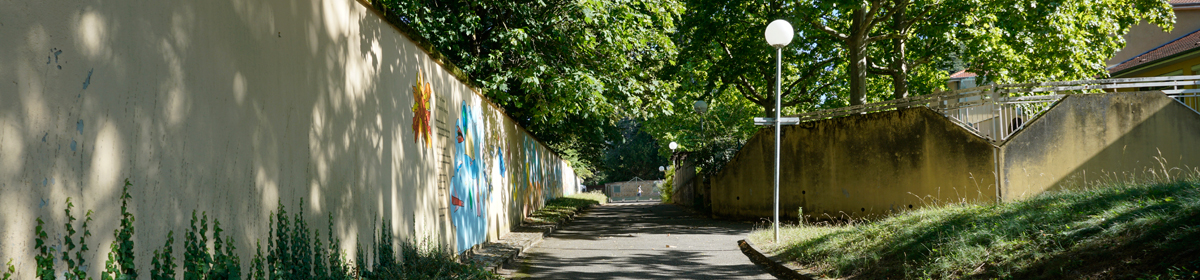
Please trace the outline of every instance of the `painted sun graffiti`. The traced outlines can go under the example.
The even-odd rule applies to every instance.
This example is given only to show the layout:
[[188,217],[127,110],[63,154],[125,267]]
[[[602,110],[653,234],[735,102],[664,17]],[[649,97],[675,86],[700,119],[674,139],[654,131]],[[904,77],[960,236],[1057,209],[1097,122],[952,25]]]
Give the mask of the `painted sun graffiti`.
[[431,138],[431,128],[429,124],[431,115],[430,110],[432,102],[432,88],[430,84],[424,76],[422,72],[418,72],[416,83],[413,87],[413,106],[412,110],[414,114],[412,126],[413,130],[416,135],[414,142],[424,141],[426,148],[432,147]]

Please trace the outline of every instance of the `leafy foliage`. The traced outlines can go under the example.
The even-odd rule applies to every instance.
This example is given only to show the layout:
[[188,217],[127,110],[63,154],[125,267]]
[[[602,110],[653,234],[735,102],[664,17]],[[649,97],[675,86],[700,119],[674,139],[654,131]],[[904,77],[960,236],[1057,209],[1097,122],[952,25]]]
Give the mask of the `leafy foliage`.
[[35,250],[39,251],[35,259],[37,271],[36,274],[36,278],[44,280],[50,280],[55,279],[54,272],[55,254],[56,250],[45,243],[48,237],[43,227],[45,223],[40,217],[36,219],[37,225],[35,229]]
[[658,170],[659,166],[669,165],[667,158],[658,153],[660,149],[658,142],[649,134],[643,130],[640,121],[629,119],[618,122],[622,137],[616,139],[609,150],[605,151],[604,164],[604,177],[601,181],[609,182],[628,181],[635,177],[647,180],[661,179],[662,173]]
[[[762,112],[760,107],[744,98],[733,89],[711,92],[704,95],[691,96],[685,95],[672,103],[673,110],[668,114],[646,120],[641,128],[650,133],[661,143],[677,142],[681,148],[675,151],[689,158],[694,159],[703,174],[711,174],[720,170],[758,129],[753,123],[753,118]],[[706,114],[700,114],[693,111],[693,102],[701,98],[707,99],[710,108]],[[663,155],[670,155],[671,150],[660,144],[659,153]],[[678,155],[673,155],[677,161],[681,159]]]
[[[73,205],[69,196],[66,201],[67,206],[64,211],[66,215],[67,219],[65,226],[67,234],[64,238],[64,249],[62,253],[62,259],[66,265],[66,269],[62,278],[71,280],[88,279],[86,273],[83,269],[85,260],[83,257],[83,253],[89,250],[86,242],[86,238],[91,236],[91,232],[88,229],[88,223],[92,221],[91,215],[93,212],[89,209],[85,215],[85,219],[82,224],[81,228],[83,231],[76,246],[73,236],[78,232],[73,227],[73,222],[77,220],[71,213]],[[78,247],[80,248],[75,253],[74,259],[71,258],[70,252]]]
[[661,190],[660,194],[661,200],[664,203],[670,204],[674,202],[672,201],[674,190],[673,188],[674,184],[674,176],[675,166],[672,165],[667,169],[665,178],[662,182]]
[[[349,262],[339,250],[341,242],[334,232],[333,215],[329,214],[327,246],[321,241],[319,230],[310,231],[302,208],[290,218],[281,203],[271,217],[269,244],[265,256],[260,243],[256,244],[256,252],[251,262],[249,279],[307,279],[330,280],[369,279],[501,279],[494,274],[474,265],[459,263],[449,250],[429,243],[419,246],[416,242],[406,241],[396,245],[390,222],[382,220],[382,227],[376,232],[373,263],[370,270],[365,269],[367,252],[359,246],[357,266]],[[241,279],[241,264],[233,237],[222,238],[220,221],[214,218],[210,235],[207,213],[193,211],[188,231],[185,236],[183,265],[184,279]],[[115,240],[111,246],[101,279],[134,279],[137,272],[133,265],[133,214],[129,213],[130,183],[127,179],[121,196],[122,204],[121,226],[114,231]],[[66,264],[65,279],[90,279],[83,269],[83,254],[87,251],[86,238],[90,236],[88,225],[92,220],[92,210],[87,212],[81,227],[82,235],[75,244],[73,222],[77,220],[71,213],[74,205],[68,197],[65,211],[67,218],[65,225],[67,234],[63,240],[62,259]],[[39,216],[35,230],[35,244],[37,267],[37,279],[55,279],[56,248],[48,245],[44,222]],[[177,266],[173,257],[174,231],[168,231],[166,242],[152,253],[150,279],[175,279]],[[10,259],[7,270],[0,280],[9,280],[16,271]],[[211,239],[213,246],[210,251],[208,244]],[[74,250],[74,258],[69,257]]]
[[174,279],[176,266],[173,254],[173,241],[174,243],[173,231],[169,231],[166,241],[161,249],[157,249],[154,251],[151,265],[151,280],[167,280]]
[[957,30],[957,42],[962,46],[961,57],[969,69],[999,83],[1015,83],[1086,79],[1107,76],[1105,60],[1125,45],[1122,35],[1127,33],[1132,26],[1143,20],[1161,27],[1166,31],[1171,30],[1176,16],[1167,0],[1120,0],[1098,1],[1073,0],[1063,1],[1030,1],[996,0],[975,2],[980,13],[968,14],[962,20],[964,27]]
[[12,259],[9,259],[7,263],[6,262],[7,269],[0,278],[0,280],[10,280],[12,275],[15,273],[15,268],[12,263]]
[[411,28],[479,84],[488,98],[502,106],[505,112],[534,135],[572,163],[578,174],[586,175],[599,167],[607,142],[615,136],[614,121],[626,117],[637,118],[658,113],[674,88],[673,82],[658,73],[672,62],[677,51],[670,37],[683,6],[676,1],[640,0],[605,1],[585,0],[512,1],[423,0],[374,0],[372,5],[384,12],[389,20]]
[[[734,0],[682,0],[686,8],[672,38],[680,50],[675,63],[662,71],[675,79],[678,89],[672,92],[663,114],[645,120],[647,130],[662,143],[677,141],[701,166],[702,173],[718,171],[755,130],[749,119],[755,116],[774,116],[775,68],[776,50],[765,43],[763,31],[770,20],[787,19],[796,30],[796,38],[782,50],[782,114],[787,115],[930,93],[944,88],[949,70],[965,68],[990,80],[1007,83],[1084,79],[1106,75],[1104,61],[1125,44],[1121,36],[1141,19],[1168,29],[1175,18],[1166,0],[1056,1],[974,0],[806,0],[801,2]],[[708,100],[716,105],[730,94],[740,99],[709,110],[709,114],[723,114],[722,110],[741,109],[747,101],[762,109],[730,113],[714,119],[722,121],[712,132],[697,128],[700,117],[687,111],[694,100]]]
[[782,51],[782,104],[784,108],[797,106],[812,108],[833,99],[845,81],[836,75],[830,75],[843,60],[829,36],[805,29],[800,20],[802,5],[789,4],[784,1],[761,1],[743,0],[727,1],[705,0],[685,0],[686,12],[681,16],[680,32],[675,34],[674,41],[681,50],[675,65],[666,72],[678,79],[681,91],[694,96],[690,100],[711,98],[709,93],[730,90],[757,105],[769,116],[774,116],[775,92],[776,50],[765,43],[763,31],[770,20],[783,19],[792,22],[800,36]]
[[[322,246],[319,231],[313,230],[311,235],[301,209],[290,218],[281,203],[271,217],[272,221],[270,241],[265,256],[261,247],[257,245],[255,257],[251,261],[251,278],[256,279],[317,279],[321,280],[360,279],[499,279],[495,275],[475,266],[458,263],[450,252],[443,248],[427,245],[422,250],[413,242],[407,241],[396,245],[390,223],[381,219],[382,227],[376,229],[373,248],[374,252],[371,265],[367,266],[367,252],[359,243],[356,260],[352,265],[339,250],[341,243],[333,230],[333,215],[329,215],[328,246]],[[396,247],[401,249],[398,255]]]
[[135,266],[134,243],[132,238],[135,231],[133,223],[135,218],[129,211],[128,206],[128,202],[132,198],[129,192],[129,187],[132,186],[129,179],[125,179],[121,197],[121,219],[118,228],[114,230],[114,240],[110,247],[110,252],[105,264],[105,270],[102,274],[102,279],[109,280],[115,280],[136,279],[138,274]]
[[221,235],[222,230],[219,221],[214,219],[212,235],[214,247],[210,252],[207,246],[208,240],[208,220],[206,212],[201,215],[199,230],[196,226],[197,217],[194,209],[190,224],[190,228],[185,237],[184,279],[193,280],[216,279],[241,279],[240,258],[235,254],[236,247],[232,237],[222,240]]

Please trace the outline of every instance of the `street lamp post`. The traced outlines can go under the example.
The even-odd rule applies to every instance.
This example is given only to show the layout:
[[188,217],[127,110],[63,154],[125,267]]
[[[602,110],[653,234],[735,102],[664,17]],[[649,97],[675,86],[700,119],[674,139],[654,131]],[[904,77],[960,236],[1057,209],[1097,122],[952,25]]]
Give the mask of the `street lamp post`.
[[794,31],[791,25],[787,21],[780,19],[772,22],[768,25],[765,31],[765,37],[769,45],[775,47],[777,51],[777,56],[775,110],[774,127],[775,131],[774,172],[774,221],[773,226],[774,242],[779,243],[779,201],[780,155],[781,127],[780,128],[781,114],[781,66],[782,48],[789,44],[794,35]]
[[673,141],[669,143],[669,147],[672,151],[671,158],[672,163],[672,167],[673,167],[677,168],[676,163],[676,156],[675,151],[678,147],[678,144]]
[[705,101],[701,100],[697,100],[693,105],[695,112],[696,112],[701,116],[702,134],[702,136],[705,132],[705,123],[704,116],[708,109],[708,105]]

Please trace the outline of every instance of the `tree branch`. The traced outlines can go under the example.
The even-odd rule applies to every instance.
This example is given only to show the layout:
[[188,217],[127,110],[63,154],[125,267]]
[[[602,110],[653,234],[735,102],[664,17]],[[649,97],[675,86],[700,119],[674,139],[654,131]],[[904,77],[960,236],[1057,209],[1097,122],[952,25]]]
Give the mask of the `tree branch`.
[[868,57],[867,59],[869,64],[868,69],[872,74],[879,75],[886,74],[888,75],[893,74],[899,71],[898,69],[889,68],[880,66],[874,62],[876,61]]
[[[743,95],[748,95],[759,96],[759,92],[750,84],[742,74],[736,75],[738,79],[737,82],[742,85],[739,87],[744,87],[743,91]],[[720,45],[729,59],[733,60],[734,58],[729,48],[724,42],[718,41],[718,45]]]
[[846,34],[841,33],[819,22],[815,18],[822,18],[820,17],[815,17],[814,19],[809,19],[809,23],[813,25],[815,28],[833,36],[840,39],[845,40],[849,38]]
[[892,17],[892,14],[898,9],[891,9],[886,12],[883,16],[879,17],[874,17],[882,8],[883,0],[874,0],[870,2],[871,7],[865,18],[869,20],[868,24],[866,27],[867,31],[871,30],[877,24],[881,21]]
[[798,78],[790,83],[787,88],[787,90],[781,93],[781,97],[784,96],[788,96],[792,95],[795,88],[800,82],[808,80],[814,77],[823,66],[835,60],[831,57],[821,61],[816,62],[809,67],[807,72],[803,74]]
[[907,32],[903,32],[901,33],[893,33],[885,34],[869,37],[865,40],[863,41],[868,42],[872,42],[881,40],[894,39],[905,39],[907,36]]

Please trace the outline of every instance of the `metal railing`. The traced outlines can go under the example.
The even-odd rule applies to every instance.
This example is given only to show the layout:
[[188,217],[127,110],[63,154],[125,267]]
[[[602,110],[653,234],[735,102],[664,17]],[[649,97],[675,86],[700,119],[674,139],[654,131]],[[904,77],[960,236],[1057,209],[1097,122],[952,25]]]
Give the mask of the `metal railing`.
[[1161,92],[1195,110],[1200,100],[1200,75],[1158,77],[1107,79],[1038,83],[991,85],[951,91],[946,91],[894,100],[805,113],[788,117],[803,122],[919,106],[924,106],[937,111],[961,126],[995,143],[1002,142],[1024,127],[1026,123],[1043,113],[1059,100],[1068,95],[1081,94],[1110,93],[1121,90]]

